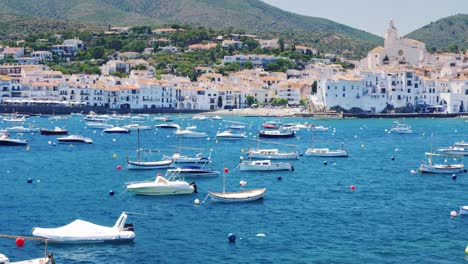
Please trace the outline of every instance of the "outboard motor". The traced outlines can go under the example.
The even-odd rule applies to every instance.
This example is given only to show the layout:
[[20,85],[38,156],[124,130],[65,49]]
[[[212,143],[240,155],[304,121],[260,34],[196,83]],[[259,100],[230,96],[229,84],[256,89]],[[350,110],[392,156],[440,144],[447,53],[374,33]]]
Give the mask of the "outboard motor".
[[191,186],[193,187],[194,191],[194,193],[198,193],[197,188],[197,186],[195,182],[191,182],[190,185]]
[[125,224],[124,225],[124,230],[127,231],[134,231],[134,227],[133,223],[127,223]]

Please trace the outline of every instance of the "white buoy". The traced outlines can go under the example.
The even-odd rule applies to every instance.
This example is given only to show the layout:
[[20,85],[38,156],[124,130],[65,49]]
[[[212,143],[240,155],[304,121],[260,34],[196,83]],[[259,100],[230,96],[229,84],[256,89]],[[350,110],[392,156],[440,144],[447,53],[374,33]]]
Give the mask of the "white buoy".
[[415,170],[411,170],[410,172],[411,174],[415,174],[417,172]]
[[113,142],[116,142],[116,139],[112,139]]
[[50,141],[48,141],[49,146],[51,144],[53,143]]
[[247,181],[245,181],[241,180],[240,182],[240,186],[246,186],[247,185]]
[[451,211],[450,215],[452,216],[450,217],[456,217],[457,216],[457,212],[455,211]]
[[200,200],[199,199],[195,199],[194,202],[195,205],[199,205],[200,204]]
[[262,233],[260,233],[255,236],[257,237],[266,237],[266,235]]

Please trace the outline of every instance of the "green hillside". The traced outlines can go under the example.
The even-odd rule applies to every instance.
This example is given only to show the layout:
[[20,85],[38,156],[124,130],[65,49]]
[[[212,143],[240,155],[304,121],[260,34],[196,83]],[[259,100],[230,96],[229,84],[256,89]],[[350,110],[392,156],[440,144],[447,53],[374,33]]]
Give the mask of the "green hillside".
[[50,0],[46,1],[28,0],[0,0],[0,9],[12,13],[63,20],[70,20],[91,23],[101,26],[119,26],[158,25],[174,23],[219,28],[235,28],[253,34],[275,36],[279,34],[285,34],[292,38],[323,50],[341,52],[349,50],[352,54],[361,55],[382,42],[381,38],[366,32],[359,30],[325,19],[298,15],[278,9],[258,0],[115,0]]
[[412,32],[405,37],[407,37],[421,41],[426,43],[429,51],[451,51],[463,50],[468,48],[468,14],[460,14],[458,15],[450,16],[431,23],[417,30]]

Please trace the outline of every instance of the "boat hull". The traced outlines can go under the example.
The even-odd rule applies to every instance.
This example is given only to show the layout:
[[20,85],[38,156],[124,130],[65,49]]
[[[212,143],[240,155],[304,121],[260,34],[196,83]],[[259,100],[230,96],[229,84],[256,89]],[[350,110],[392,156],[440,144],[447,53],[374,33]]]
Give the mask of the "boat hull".
[[279,160],[294,160],[298,159],[298,153],[296,152],[289,152],[279,153],[281,152],[275,153],[264,153],[253,151],[249,151],[248,157],[252,159],[260,159]]
[[239,164],[239,170],[242,171],[286,171],[293,170],[292,164],[288,163],[273,163],[269,165],[256,165],[244,163]]
[[172,167],[173,162],[171,160],[167,161],[151,161],[147,162],[141,161],[127,161],[127,168],[130,170],[142,170],[161,169],[168,168]]
[[25,140],[18,140],[12,139],[14,140],[0,140],[0,146],[21,146],[26,145],[29,143]]
[[42,135],[68,135],[68,131],[66,130],[59,131],[51,130],[42,130],[41,128],[40,133]]
[[154,186],[156,187],[134,187],[128,186],[127,189],[128,190],[136,194],[143,195],[157,196],[168,195],[174,195],[191,194],[195,191],[193,188],[171,186],[167,187],[166,186],[162,187]]
[[258,200],[263,198],[266,191],[265,187],[262,189],[255,189],[236,192],[209,192],[209,195],[212,201],[217,202],[226,203],[230,203],[249,202]]
[[449,174],[463,172],[464,168],[464,164],[448,165],[435,165],[421,164],[420,168],[418,169],[423,173],[430,173]]
[[215,177],[219,175],[220,173],[219,171],[207,170],[199,169],[201,170],[193,170],[175,169],[170,169],[166,171],[169,173],[178,173],[178,175],[179,175],[186,178],[193,177]]
[[258,136],[262,138],[291,138],[295,137],[295,133],[273,133],[263,132],[259,132]]
[[348,157],[348,152],[344,150],[326,150],[322,151],[318,150],[314,151],[313,149],[307,149],[304,155],[308,156],[323,157]]

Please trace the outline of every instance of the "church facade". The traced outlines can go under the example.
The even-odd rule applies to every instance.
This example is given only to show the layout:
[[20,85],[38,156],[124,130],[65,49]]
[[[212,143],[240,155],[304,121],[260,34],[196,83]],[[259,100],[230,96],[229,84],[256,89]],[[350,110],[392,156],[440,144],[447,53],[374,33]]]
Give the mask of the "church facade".
[[398,31],[394,24],[393,20],[390,20],[389,27],[386,32],[385,35],[384,47],[380,46],[375,48],[369,52],[367,57],[361,60],[361,68],[373,70],[385,65],[416,65],[428,59],[428,55],[425,44],[419,41],[407,38],[400,38],[398,35]]

